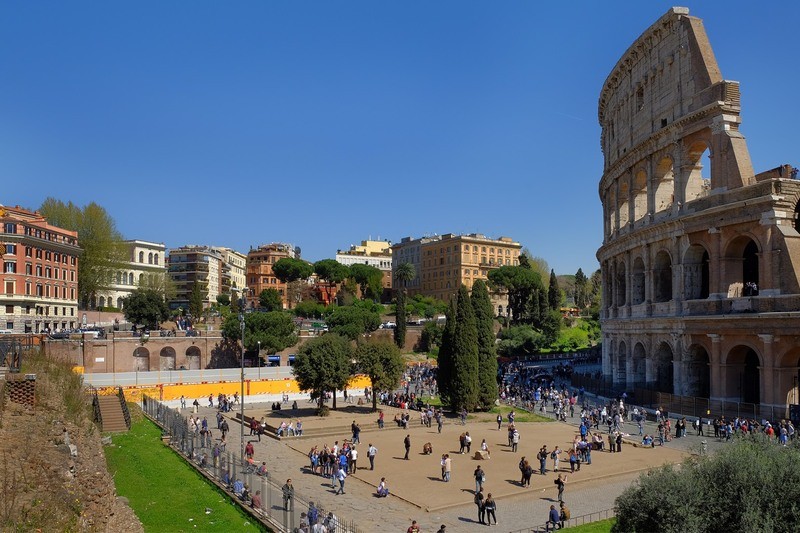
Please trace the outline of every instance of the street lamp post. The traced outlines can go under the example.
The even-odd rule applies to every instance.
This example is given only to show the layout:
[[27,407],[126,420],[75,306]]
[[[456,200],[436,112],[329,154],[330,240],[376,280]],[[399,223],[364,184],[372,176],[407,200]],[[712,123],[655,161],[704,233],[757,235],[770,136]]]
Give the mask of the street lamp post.
[[261,361],[260,357],[261,349],[261,341],[258,341],[258,351],[257,356],[258,374],[258,378],[260,382],[260,373]]
[[245,319],[246,297],[246,292],[247,288],[243,287],[241,290],[241,302],[240,316],[239,316],[241,324],[241,342],[242,346],[241,357],[241,372],[240,417],[240,427],[241,431],[240,435],[241,439],[241,460],[244,461],[244,451],[245,447],[244,438],[244,386],[244,364],[245,342]]

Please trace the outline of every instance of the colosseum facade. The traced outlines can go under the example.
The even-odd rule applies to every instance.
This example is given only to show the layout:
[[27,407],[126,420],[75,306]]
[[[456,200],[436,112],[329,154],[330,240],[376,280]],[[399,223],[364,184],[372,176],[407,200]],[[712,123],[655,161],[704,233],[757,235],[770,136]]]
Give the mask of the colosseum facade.
[[798,403],[798,372],[800,365],[800,240],[797,221],[800,184],[790,164],[755,175],[740,127],[740,83],[723,79],[701,20],[690,15],[687,8],[672,8],[630,46],[607,78],[598,101],[604,169],[599,188],[603,209],[604,241],[597,254],[603,278],[601,321],[603,334],[603,374],[619,391],[641,386],[676,394],[781,407]]

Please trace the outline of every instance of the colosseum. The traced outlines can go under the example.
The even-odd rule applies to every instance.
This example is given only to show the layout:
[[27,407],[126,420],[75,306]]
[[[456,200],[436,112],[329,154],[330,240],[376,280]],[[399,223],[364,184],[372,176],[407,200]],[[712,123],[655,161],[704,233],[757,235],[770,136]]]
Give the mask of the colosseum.
[[800,188],[796,169],[787,164],[755,175],[740,127],[740,84],[722,77],[702,23],[685,8],[672,8],[645,32],[626,51],[603,84],[598,110],[605,167],[598,191],[603,205],[604,241],[597,254],[603,277],[601,320],[603,335],[603,375],[618,391],[642,387],[675,394],[755,404],[788,411],[788,404],[797,404],[800,357],[800,239],[798,219]]

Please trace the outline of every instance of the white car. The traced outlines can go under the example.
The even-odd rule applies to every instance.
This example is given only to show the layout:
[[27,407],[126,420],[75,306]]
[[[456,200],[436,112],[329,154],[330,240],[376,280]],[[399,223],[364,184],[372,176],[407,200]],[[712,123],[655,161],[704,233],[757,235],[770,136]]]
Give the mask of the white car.
[[382,324],[381,323],[381,328],[384,329],[392,329],[396,328],[396,323],[391,321],[389,321]]

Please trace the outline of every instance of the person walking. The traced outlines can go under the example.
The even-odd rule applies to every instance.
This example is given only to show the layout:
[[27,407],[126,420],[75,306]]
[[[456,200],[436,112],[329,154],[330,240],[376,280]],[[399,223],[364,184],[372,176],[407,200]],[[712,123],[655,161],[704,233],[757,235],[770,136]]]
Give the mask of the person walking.
[[514,428],[511,438],[511,443],[512,452],[516,453],[518,448],[518,446],[520,439],[520,435],[518,430]]
[[479,464],[476,468],[474,472],[475,484],[476,487],[475,492],[478,493],[482,492],[483,484],[485,481],[485,473]]
[[374,460],[378,450],[377,449],[372,443],[370,443],[368,449],[367,454],[370,464],[370,470],[374,470]]
[[409,460],[409,453],[411,446],[411,441],[410,436],[411,435],[407,434],[404,440],[405,453],[404,460]]
[[551,457],[553,461],[553,471],[558,473],[559,469],[560,455],[562,451],[561,451],[559,446],[557,445],[551,453]]
[[294,493],[294,489],[291,479],[287,479],[286,483],[283,485],[282,490],[284,509],[286,511],[290,511],[293,509]]
[[339,487],[335,493],[336,495],[340,494],[345,494],[344,487],[345,489],[345,480],[347,476],[344,467],[340,466],[338,471],[336,475],[336,479],[337,479],[339,483]]
[[476,491],[474,498],[474,503],[476,504],[478,513],[478,520],[479,524],[485,524],[485,516],[484,497],[482,491]]
[[567,476],[562,476],[560,473],[555,481],[554,479],[554,484],[556,484],[558,491],[558,501],[563,503],[563,494],[565,489],[565,485],[567,480]]
[[486,525],[492,525],[492,520],[494,520],[494,524],[497,525],[496,510],[496,502],[493,498],[491,493],[488,493],[486,498],[484,502],[484,506],[486,514]]
[[350,468],[350,472],[354,474],[357,470],[357,464],[358,452],[354,444],[350,451],[350,462],[349,460]]
[[449,454],[445,454],[444,465],[444,481],[449,482],[451,477],[452,461]]
[[498,432],[500,430],[502,425],[503,419],[502,415],[498,413],[496,420],[497,424],[497,428]]

